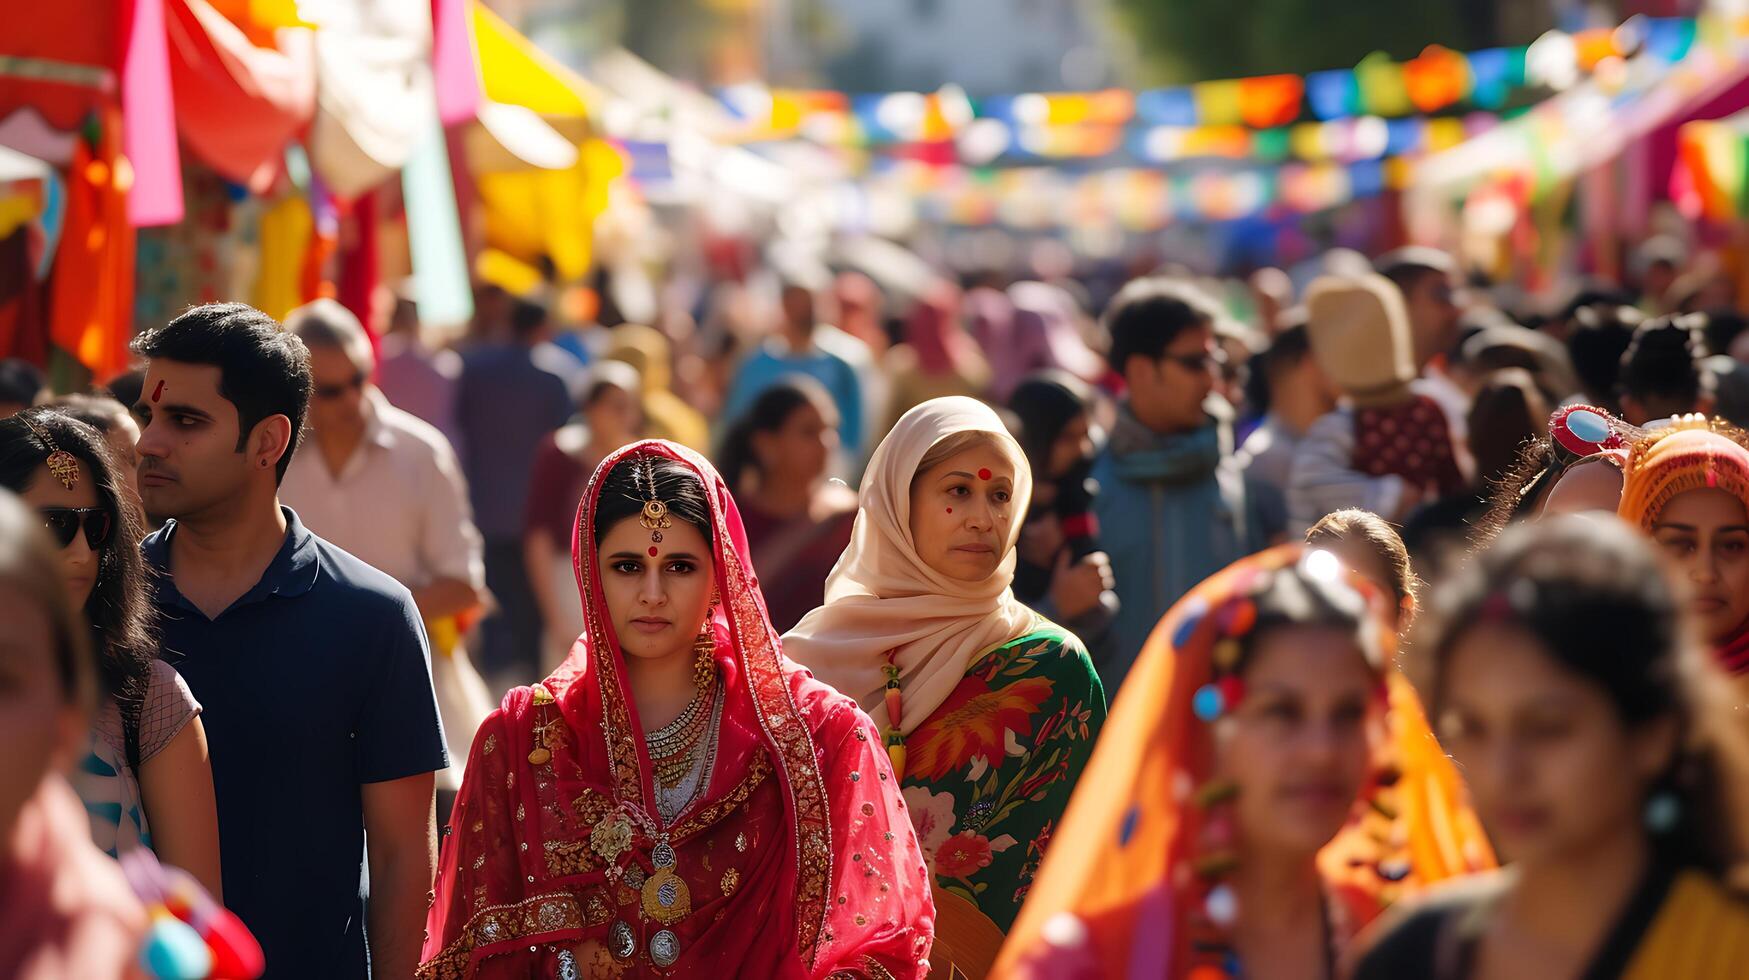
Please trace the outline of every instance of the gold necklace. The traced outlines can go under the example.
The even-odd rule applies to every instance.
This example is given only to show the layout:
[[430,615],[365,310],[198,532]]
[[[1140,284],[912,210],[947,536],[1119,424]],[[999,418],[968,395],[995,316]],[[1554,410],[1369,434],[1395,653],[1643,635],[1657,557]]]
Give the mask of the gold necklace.
[[647,752],[657,780],[666,789],[672,789],[681,782],[696,765],[697,751],[709,726],[710,714],[707,710],[713,703],[714,686],[699,693],[675,721],[645,738]]

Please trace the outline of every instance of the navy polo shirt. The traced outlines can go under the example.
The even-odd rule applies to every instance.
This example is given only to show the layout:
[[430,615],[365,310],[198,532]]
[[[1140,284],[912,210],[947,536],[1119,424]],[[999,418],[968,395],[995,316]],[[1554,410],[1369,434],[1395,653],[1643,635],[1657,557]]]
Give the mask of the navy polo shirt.
[[257,584],[212,621],[179,593],[169,573],[173,521],[143,541],[143,552],[159,573],[153,577],[164,651],[201,702],[217,800],[225,904],[255,933],[265,951],[268,978],[368,978],[363,906],[368,892],[361,784],[392,780],[445,768],[447,755],[431,680],[427,639],[410,592],[388,576],[310,533],[288,507],[286,542]]

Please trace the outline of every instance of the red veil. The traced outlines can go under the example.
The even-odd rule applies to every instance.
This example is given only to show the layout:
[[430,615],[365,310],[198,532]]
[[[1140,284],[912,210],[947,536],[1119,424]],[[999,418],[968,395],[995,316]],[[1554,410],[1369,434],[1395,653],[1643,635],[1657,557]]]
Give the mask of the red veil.
[[[672,443],[646,440],[609,455],[588,483],[574,529],[574,561],[583,599],[585,628],[565,663],[539,686],[513,689],[478,731],[444,846],[420,977],[683,975],[787,977],[867,976],[923,977],[934,928],[929,878],[876,728],[855,704],[783,657],[752,568],[743,524],[725,483],[705,459]],[[697,473],[707,490],[713,526],[714,569],[722,601],[712,619],[723,708],[716,763],[704,792],[666,828],[655,815],[651,767],[600,585],[592,523],[605,474],[633,453],[677,460]],[[648,886],[667,869],[679,880],[681,917],[672,922],[673,889],[654,907]]]

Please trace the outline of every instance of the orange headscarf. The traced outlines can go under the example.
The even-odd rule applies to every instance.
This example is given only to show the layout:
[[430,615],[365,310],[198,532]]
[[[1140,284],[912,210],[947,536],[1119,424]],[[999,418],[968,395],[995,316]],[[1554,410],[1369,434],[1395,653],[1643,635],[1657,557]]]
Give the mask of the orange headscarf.
[[1718,488],[1740,499],[1749,509],[1749,451],[1743,444],[1744,433],[1722,421],[1709,422],[1704,415],[1687,415],[1635,442],[1630,448],[1618,515],[1631,524],[1648,531],[1665,506],[1679,494],[1695,489]]
[[1350,917],[1368,918],[1404,888],[1491,866],[1494,861],[1454,770],[1434,740],[1414,693],[1390,665],[1395,647],[1388,602],[1369,584],[1301,545],[1286,545],[1242,560],[1201,584],[1167,613],[1147,642],[1119,696],[1030,894],[992,973],[998,977],[1225,977],[1233,967],[1223,929],[1213,923],[1208,898],[1234,857],[1207,846],[1208,814],[1228,796],[1213,776],[1213,731],[1205,720],[1212,691],[1225,691],[1215,665],[1232,657],[1235,638],[1249,632],[1257,614],[1253,598],[1273,573],[1301,563],[1307,575],[1334,575],[1369,599],[1368,654],[1387,686],[1391,736],[1379,779],[1358,800],[1349,823],[1318,857],[1324,877]]

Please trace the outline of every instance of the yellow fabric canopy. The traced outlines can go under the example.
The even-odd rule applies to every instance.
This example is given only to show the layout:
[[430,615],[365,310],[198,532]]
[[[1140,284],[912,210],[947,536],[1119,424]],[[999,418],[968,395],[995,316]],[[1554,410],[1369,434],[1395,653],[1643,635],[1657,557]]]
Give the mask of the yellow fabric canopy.
[[491,101],[526,107],[540,115],[567,137],[579,142],[587,138],[592,106],[600,104],[601,96],[590,83],[546,53],[477,0],[471,6],[476,45],[485,96]]
[[575,163],[566,169],[477,174],[476,184],[484,212],[484,228],[487,245],[530,265],[543,254],[551,259],[560,280],[577,280],[587,273],[592,257],[592,222],[606,207],[608,183],[624,169],[619,153],[590,133],[589,119],[604,97],[593,85],[543,51],[478,1],[470,5],[484,92],[488,101],[527,108],[579,147]]

